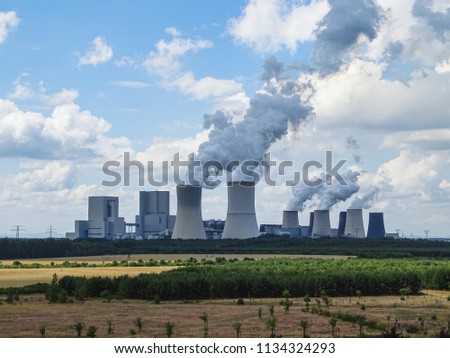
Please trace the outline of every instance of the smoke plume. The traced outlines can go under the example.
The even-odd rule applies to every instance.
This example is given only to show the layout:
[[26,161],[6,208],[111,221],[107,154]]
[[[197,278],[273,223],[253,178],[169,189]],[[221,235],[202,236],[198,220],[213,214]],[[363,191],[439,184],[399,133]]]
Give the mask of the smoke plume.
[[319,177],[323,182],[317,186],[308,186],[302,182],[302,183],[292,188],[293,196],[288,204],[288,210],[297,210],[301,212],[305,209],[305,205],[306,201],[316,198],[318,199],[318,209],[323,210],[328,210],[340,201],[345,201],[359,190],[359,186],[357,182],[360,173],[350,170],[349,170],[341,175],[347,185],[342,185],[335,179],[330,186],[326,184],[326,180],[325,173],[321,173]]
[[[283,65],[274,58],[270,58],[265,63],[262,78],[266,81],[262,91],[258,92],[250,101],[250,105],[242,121],[234,123],[230,115],[220,110],[204,116],[204,127],[211,130],[207,141],[200,145],[196,159],[203,163],[212,160],[219,162],[223,170],[229,162],[237,160],[241,162],[248,160],[261,162],[270,146],[287,134],[289,128],[295,129],[304,121],[311,117],[313,110],[301,96],[310,89],[290,79],[282,78]],[[204,176],[205,180],[207,172]]]
[[327,75],[338,71],[341,66],[344,62],[344,57],[348,51],[357,43],[362,35],[372,41],[376,36],[382,19],[382,9],[376,4],[374,0],[328,0],[331,9],[319,24],[319,28],[316,32],[317,39],[314,46],[312,60],[318,68],[319,73],[323,75]]
[[377,198],[380,191],[380,187],[374,187],[367,193],[366,194],[357,196],[353,201],[350,206],[350,209],[369,209]]

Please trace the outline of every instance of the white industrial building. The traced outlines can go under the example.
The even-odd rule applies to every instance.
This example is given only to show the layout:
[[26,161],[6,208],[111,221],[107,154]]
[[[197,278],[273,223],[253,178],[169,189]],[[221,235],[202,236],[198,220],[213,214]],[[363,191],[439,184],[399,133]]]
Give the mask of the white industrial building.
[[139,196],[139,215],[136,216],[136,235],[140,236],[144,239],[159,237],[160,235],[173,230],[175,223],[175,216],[170,214],[170,191],[140,191]]
[[88,220],[75,220],[75,232],[67,233],[66,237],[71,239],[84,238],[98,238],[113,239],[121,236],[125,234],[125,222],[123,217],[119,217],[119,198],[111,196],[92,196],[88,198]]

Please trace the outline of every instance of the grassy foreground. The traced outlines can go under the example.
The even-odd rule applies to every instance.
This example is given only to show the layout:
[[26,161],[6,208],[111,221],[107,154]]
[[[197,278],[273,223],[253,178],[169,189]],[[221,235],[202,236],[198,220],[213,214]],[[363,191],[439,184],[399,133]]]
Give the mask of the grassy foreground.
[[[447,327],[450,316],[450,303],[446,298],[449,292],[441,291],[429,291],[421,296],[411,296],[403,301],[397,296],[363,297],[359,298],[351,297],[333,298],[328,308],[322,307],[325,313],[319,314],[312,308],[317,306],[313,297],[310,311],[305,313],[305,303],[302,298],[294,297],[292,306],[286,315],[279,298],[265,299],[245,299],[245,305],[238,305],[235,300],[186,301],[164,302],[160,304],[141,300],[113,300],[108,303],[98,299],[89,299],[85,301],[65,304],[48,304],[43,295],[23,296],[17,304],[0,304],[0,337],[40,337],[40,328],[45,327],[45,337],[76,337],[77,333],[74,327],[78,322],[85,325],[81,336],[85,336],[88,326],[97,326],[96,337],[132,337],[131,330],[135,331],[137,337],[165,337],[165,326],[167,322],[174,322],[174,337],[204,337],[204,323],[200,318],[205,312],[208,316],[208,333],[210,337],[236,337],[235,323],[241,323],[241,337],[269,337],[271,332],[267,327],[267,322],[270,318],[268,307],[272,303],[277,321],[275,335],[285,337],[303,337],[303,332],[299,322],[308,321],[307,334],[312,337],[332,337],[330,319],[339,312],[344,316],[364,316],[367,324],[362,327],[363,336],[380,336],[382,328],[392,327],[398,319],[399,329],[405,337],[434,337],[442,328]],[[337,318],[335,337],[357,337],[360,333],[360,325]],[[135,322],[140,317],[143,323],[142,331],[138,332]],[[113,325],[113,332],[108,334],[108,321]],[[261,319],[257,316],[261,308]]]

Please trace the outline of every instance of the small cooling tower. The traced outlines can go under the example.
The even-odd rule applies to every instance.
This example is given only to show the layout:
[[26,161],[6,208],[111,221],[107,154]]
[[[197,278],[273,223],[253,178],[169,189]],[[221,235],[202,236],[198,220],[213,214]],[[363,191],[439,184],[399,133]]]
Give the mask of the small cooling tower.
[[345,228],[346,222],[347,212],[343,211],[341,211],[339,215],[339,224],[338,228],[337,237],[340,238],[344,237],[345,233]]
[[177,211],[175,224],[172,236],[173,239],[206,239],[205,229],[204,229],[201,210],[201,205],[202,189],[200,186],[182,185],[178,185],[176,189],[177,191]]
[[310,212],[310,218],[308,230],[308,237],[312,237],[313,228],[314,218],[314,212]]
[[282,228],[298,228],[299,226],[299,224],[298,211],[283,211],[282,224]]
[[255,237],[259,236],[259,233],[255,210],[255,183],[250,181],[237,181],[228,183],[228,206],[226,220],[223,233],[221,238],[235,238],[242,239]]
[[347,212],[345,230],[345,236],[349,237],[358,238],[365,238],[365,231],[363,221],[363,216],[362,209],[348,209]]
[[312,237],[330,237],[331,235],[331,227],[330,223],[329,210],[315,210],[314,213],[314,219],[312,233]]
[[369,223],[368,227],[367,238],[384,238],[385,234],[384,217],[382,212],[371,212],[373,213],[369,213]]

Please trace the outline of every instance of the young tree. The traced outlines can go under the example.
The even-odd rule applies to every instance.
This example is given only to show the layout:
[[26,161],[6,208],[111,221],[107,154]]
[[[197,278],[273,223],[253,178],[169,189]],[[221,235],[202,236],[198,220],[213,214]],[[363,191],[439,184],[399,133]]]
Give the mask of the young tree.
[[144,325],[144,323],[141,317],[138,317],[134,322],[135,326],[138,328],[138,332],[142,332],[141,331]]
[[241,334],[241,328],[242,326],[240,322],[237,322],[233,324],[233,328],[235,329],[237,338],[240,338]]
[[53,274],[52,280],[49,287],[46,292],[45,296],[49,303],[56,303],[58,300],[59,291],[58,282],[58,278],[56,274]]
[[74,326],[74,330],[75,329],[77,333],[77,337],[81,337],[83,329],[84,329],[85,325],[85,324],[81,322],[77,322]]
[[208,324],[208,315],[207,313],[203,313],[199,318],[202,320],[204,325],[203,324],[204,337],[207,338],[208,336],[209,327]]
[[338,321],[336,317],[334,316],[327,322],[330,324],[331,328],[331,333],[334,338],[335,335],[335,330],[337,325],[337,321]]
[[290,300],[290,294],[289,290],[284,290],[282,294],[283,299],[280,301],[280,305],[282,305],[284,309],[286,314],[288,313],[290,308],[293,304],[293,302],[294,301]]
[[262,319],[262,309],[260,306],[258,309],[258,318],[261,319]]
[[311,301],[311,299],[309,295],[310,294],[306,294],[303,298],[304,303],[305,301],[306,306],[306,310],[309,311],[309,305]]
[[266,323],[267,328],[272,331],[271,332],[270,338],[276,338],[276,332],[277,322],[277,318],[273,316],[272,316]]
[[97,327],[95,326],[89,326],[86,334],[86,337],[91,338],[95,338],[96,336]]
[[300,326],[302,329],[303,333],[303,337],[305,338],[310,337],[307,334],[307,330],[311,325],[308,320],[301,320],[300,322]]
[[39,332],[41,336],[41,338],[45,338],[46,331],[46,327],[45,325],[41,325],[39,329]]
[[107,335],[113,334],[114,328],[114,326],[111,320],[107,319],[108,328],[107,329]]
[[165,332],[167,337],[170,338],[173,336],[174,332],[174,326],[175,326],[174,322],[167,322],[165,325]]
[[272,304],[271,303],[268,307],[269,313],[270,311],[270,315],[273,319],[274,315],[274,305]]
[[356,323],[358,324],[359,328],[359,335],[362,336],[363,336],[364,332],[364,327],[366,324],[366,317],[363,315],[359,315],[357,316],[356,317]]

